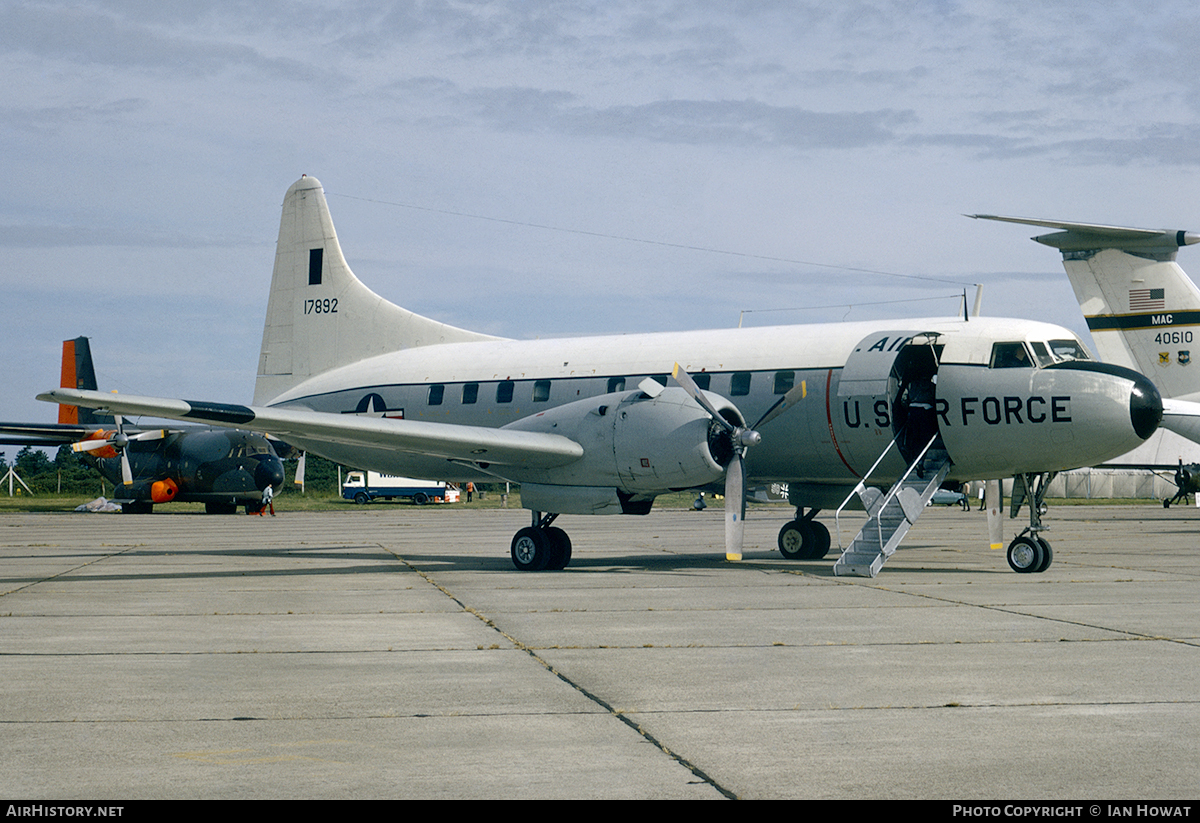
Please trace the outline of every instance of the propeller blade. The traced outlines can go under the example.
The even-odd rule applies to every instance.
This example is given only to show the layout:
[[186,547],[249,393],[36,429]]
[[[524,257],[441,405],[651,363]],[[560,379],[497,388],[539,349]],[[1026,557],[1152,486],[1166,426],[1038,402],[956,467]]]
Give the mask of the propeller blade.
[[716,408],[687,372],[676,362],[672,372],[673,379],[712,417],[728,430],[732,431],[736,428],[720,414]]
[[996,550],[1003,548],[1003,505],[1002,480],[988,480],[985,485],[985,503],[987,507],[987,522],[990,548]]
[[303,486],[304,484],[306,461],[306,451],[301,453],[298,461],[297,468],[293,484]]
[[144,441],[149,441],[163,439],[169,434],[168,430],[162,429],[157,430],[151,430],[138,433],[129,437],[129,440]]
[[72,450],[76,452],[92,451],[107,447],[111,445],[110,441],[106,439],[97,439],[95,440],[88,440],[76,442],[71,445]]
[[745,508],[745,479],[744,458],[739,450],[730,462],[726,470],[725,485],[725,536],[727,561],[741,561],[742,555]]
[[802,380],[799,385],[795,386],[780,398],[757,422],[752,428],[756,430],[777,417],[806,396],[806,381]]
[[122,474],[123,484],[130,487],[133,483],[132,473],[128,457],[127,451],[123,449],[120,452]]

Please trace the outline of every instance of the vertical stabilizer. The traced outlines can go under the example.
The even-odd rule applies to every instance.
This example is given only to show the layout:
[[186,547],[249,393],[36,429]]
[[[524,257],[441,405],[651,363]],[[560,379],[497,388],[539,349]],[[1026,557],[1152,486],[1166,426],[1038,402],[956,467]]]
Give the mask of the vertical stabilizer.
[[1151,379],[1165,397],[1183,397],[1200,392],[1200,291],[1175,262],[1150,260],[1115,249],[1106,249],[1084,258],[1064,258],[1064,264],[1102,361],[1137,369]]
[[[97,390],[98,386],[90,349],[89,338],[81,336],[71,340],[63,341],[60,387],[65,388],[87,390]],[[84,425],[112,423],[112,416],[99,416],[91,409],[59,404],[58,423],[68,425]]]
[[1059,229],[1056,233],[1034,237],[1035,241],[1061,250],[1063,263],[1102,361],[1135,369],[1149,377],[1165,397],[1200,399],[1200,290],[1174,261],[1180,247],[1200,242],[1200,235],[1183,231],[1138,229],[1101,225],[975,215],[981,218]]
[[356,278],[343,257],[320,181],[307,175],[292,185],[285,196],[256,384],[254,403],[264,406],[284,392],[314,375],[375,355],[434,344],[491,340],[496,338],[450,326],[403,309],[378,296]]

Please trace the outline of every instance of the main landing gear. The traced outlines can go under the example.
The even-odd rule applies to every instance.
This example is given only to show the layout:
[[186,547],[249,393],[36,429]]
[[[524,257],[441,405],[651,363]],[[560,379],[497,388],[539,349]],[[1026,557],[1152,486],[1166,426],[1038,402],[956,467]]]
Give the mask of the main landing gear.
[[1028,503],[1030,511],[1030,524],[1010,544],[1007,551],[1007,559],[1011,568],[1018,573],[1040,573],[1048,569],[1054,559],[1051,546],[1039,533],[1047,528],[1042,525],[1041,517],[1046,511],[1043,501],[1050,482],[1057,473],[1029,473],[1017,475],[1014,479],[1011,516],[1015,517],[1023,503]]
[[824,525],[813,518],[820,510],[813,508],[805,515],[802,507],[797,507],[795,519],[787,523],[781,528],[777,540],[778,547],[784,558],[796,560],[815,560],[823,558],[829,551],[831,544],[831,535]]
[[571,542],[566,532],[560,528],[551,525],[558,515],[533,512],[534,525],[520,529],[514,537],[511,546],[511,555],[512,561],[518,570],[525,571],[560,570],[566,567],[571,559],[572,549]]

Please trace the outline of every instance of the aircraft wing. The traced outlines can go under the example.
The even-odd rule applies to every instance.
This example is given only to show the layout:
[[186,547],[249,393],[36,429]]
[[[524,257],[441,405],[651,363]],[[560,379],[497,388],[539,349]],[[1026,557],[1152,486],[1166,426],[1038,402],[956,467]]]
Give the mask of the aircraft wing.
[[38,400],[107,410],[120,415],[144,416],[202,423],[268,433],[283,439],[310,440],[373,448],[384,448],[399,452],[463,462],[546,468],[567,464],[583,456],[583,446],[568,438],[555,434],[387,418],[373,418],[296,409],[234,405],[114,394],[96,391],[56,389],[39,395]]
[[1200,442],[1200,403],[1170,398],[1163,398],[1163,416],[1161,427],[1187,438],[1195,442]]
[[36,424],[0,422],[0,444],[9,445],[52,446],[67,445],[83,439],[90,433],[101,427],[97,425],[89,427],[65,424]]

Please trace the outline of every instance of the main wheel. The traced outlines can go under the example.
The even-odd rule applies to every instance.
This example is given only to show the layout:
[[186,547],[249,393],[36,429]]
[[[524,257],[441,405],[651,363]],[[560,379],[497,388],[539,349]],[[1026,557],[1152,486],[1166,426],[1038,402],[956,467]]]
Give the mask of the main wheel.
[[525,571],[542,571],[550,561],[552,552],[550,541],[541,529],[534,527],[525,527],[517,532],[513,539],[510,552],[512,561],[518,570]]
[[550,555],[546,566],[546,570],[561,570],[569,564],[572,553],[572,545],[569,537],[565,531],[558,527],[550,526],[543,530],[550,545]]
[[777,544],[781,553],[785,558],[795,560],[813,558],[814,545],[818,542],[811,521],[799,520],[794,520],[785,524],[778,533]]
[[236,503],[222,502],[205,502],[205,510],[207,514],[236,514],[237,508]]
[[831,546],[831,536],[827,526],[813,519],[810,523],[815,539],[809,559],[820,559],[826,556]]
[[1045,557],[1041,544],[1034,539],[1026,536],[1021,536],[1013,540],[1008,547],[1007,554],[1008,563],[1013,570],[1019,573],[1032,573],[1038,571]]

